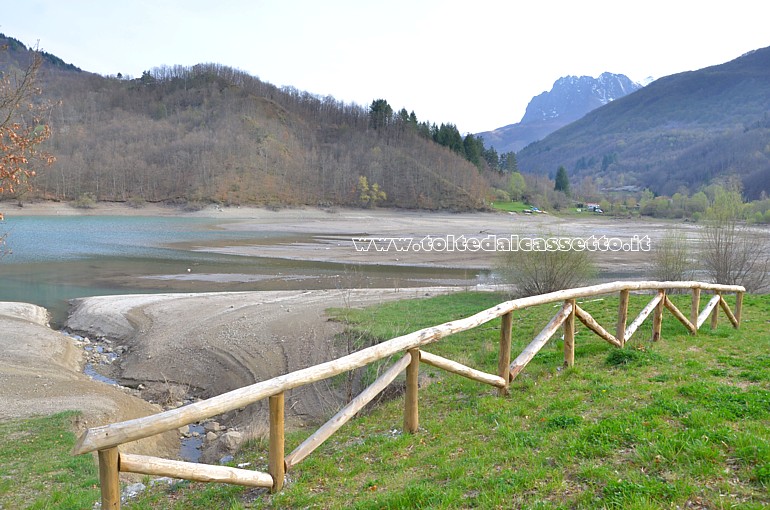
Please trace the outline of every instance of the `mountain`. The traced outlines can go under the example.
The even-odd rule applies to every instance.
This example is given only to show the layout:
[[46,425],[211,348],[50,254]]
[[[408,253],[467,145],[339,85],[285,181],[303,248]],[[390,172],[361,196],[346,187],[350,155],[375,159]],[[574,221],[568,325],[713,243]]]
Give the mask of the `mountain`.
[[[38,79],[44,98],[54,104],[48,117],[52,133],[43,149],[57,158],[53,166],[38,170],[32,194],[52,199],[78,200],[85,204],[95,200],[127,202],[138,205],[144,202],[169,202],[196,206],[207,203],[268,205],[323,205],[370,206],[373,199],[381,206],[413,208],[462,210],[482,208],[491,183],[500,178],[498,172],[482,169],[421,133],[415,116],[393,115],[374,123],[369,108],[337,101],[331,96],[321,97],[289,87],[279,88],[246,73],[218,64],[154,68],[135,80],[89,74],[46,53]],[[11,75],[28,64],[32,52],[14,39],[0,36],[0,75]],[[384,195],[373,191],[375,183]]]
[[498,153],[517,152],[530,143],[541,139],[560,128],[582,117],[589,112],[597,108],[637,90],[642,87],[622,74],[603,73],[597,78],[586,76],[566,76],[557,80],[550,91],[544,92],[533,98],[528,105],[525,113],[520,122],[479,134],[484,140],[486,145],[494,146]]
[[671,194],[683,188],[693,190],[716,179],[735,174],[742,179],[748,198],[754,198],[770,189],[770,47],[753,51],[729,62],[695,71],[681,73],[658,79],[636,92],[602,106],[517,153],[519,168],[526,172],[550,174],[563,165],[576,178],[590,176],[599,187],[636,186],[649,188],[656,193]]

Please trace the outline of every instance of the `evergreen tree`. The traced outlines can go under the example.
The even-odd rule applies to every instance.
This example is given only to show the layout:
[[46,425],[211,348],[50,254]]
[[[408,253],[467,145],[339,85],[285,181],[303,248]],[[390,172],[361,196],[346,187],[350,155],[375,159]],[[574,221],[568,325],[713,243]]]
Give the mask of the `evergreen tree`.
[[557,171],[555,182],[554,191],[561,191],[568,195],[570,191],[569,181],[568,176],[566,170],[564,166],[560,166]]
[[515,152],[507,152],[500,155],[500,162],[499,166],[501,171],[511,173],[518,172],[518,167]]
[[370,126],[374,129],[380,129],[390,124],[393,114],[393,110],[392,108],[385,99],[378,99],[373,101],[370,107]]
[[497,152],[494,147],[490,146],[487,150],[485,147],[481,155],[486,162],[489,168],[494,169],[498,169],[500,165],[500,160]]
[[442,123],[440,127],[435,130],[434,141],[444,146],[448,147],[452,150],[465,157],[465,149],[462,136],[456,126],[452,124],[446,124]]
[[482,166],[482,158],[484,150],[483,139],[479,136],[468,133],[463,140],[463,145],[466,159],[481,169]]

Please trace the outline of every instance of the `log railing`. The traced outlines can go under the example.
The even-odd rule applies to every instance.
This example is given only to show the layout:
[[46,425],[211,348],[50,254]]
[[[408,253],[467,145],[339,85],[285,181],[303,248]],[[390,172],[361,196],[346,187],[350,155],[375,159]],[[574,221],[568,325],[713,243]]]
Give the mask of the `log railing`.
[[[564,366],[574,365],[575,319],[613,346],[622,348],[637,331],[641,324],[652,314],[652,341],[659,341],[664,308],[668,310],[694,335],[710,316],[712,329],[718,325],[717,313],[720,307],[736,329],[740,325],[744,287],[694,282],[647,282],[616,282],[566,290],[504,302],[466,318],[427,328],[383,342],[340,358],[237,389],[212,398],[150,416],[88,429],[81,436],[73,451],[75,455],[98,451],[102,504],[103,510],[120,508],[119,487],[119,471],[208,482],[219,482],[269,488],[275,492],[282,488],[286,472],[305,458],[372,400],[402,372],[406,371],[404,430],[412,434],[418,430],[418,374],[420,362],[496,387],[501,395],[507,395],[510,383],[559,329],[564,331]],[[255,403],[265,398],[269,400],[269,436],[268,473],[229,467],[177,461],[118,452],[122,444],[162,433]],[[373,383],[288,455],[284,455],[284,395],[286,391],[356,369],[400,353],[404,354]],[[424,346],[456,333],[472,329],[499,317],[502,317],[497,374],[489,374],[422,350]],[[512,312],[533,306],[562,301],[560,309],[543,329],[515,359],[511,361]],[[578,304],[576,299],[620,293],[618,316],[614,336]],[[627,325],[629,293],[653,290],[654,297],[631,323]],[[689,318],[683,314],[665,294],[671,290],[692,290]],[[736,293],[735,312],[731,311],[723,297],[725,293]],[[700,311],[701,290],[715,293],[706,306]]]

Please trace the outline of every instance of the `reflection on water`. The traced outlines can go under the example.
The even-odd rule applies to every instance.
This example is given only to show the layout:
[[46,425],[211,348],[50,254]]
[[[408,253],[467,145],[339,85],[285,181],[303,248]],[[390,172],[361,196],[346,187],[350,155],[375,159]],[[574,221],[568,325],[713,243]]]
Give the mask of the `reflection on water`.
[[[356,265],[228,255],[191,251],[197,244],[230,242],[244,244],[249,242],[272,243],[298,239],[297,235],[278,232],[235,232],[216,229],[216,219],[201,218],[89,216],[41,217],[11,217],[0,225],[0,232],[8,232],[8,247],[14,252],[0,260],[0,301],[18,301],[34,303],[48,308],[56,324],[66,317],[68,299],[87,296],[136,293],[319,289],[332,288],[390,288],[435,285],[474,285],[487,273],[473,270],[394,266]],[[313,235],[307,234],[304,240],[311,241]]]

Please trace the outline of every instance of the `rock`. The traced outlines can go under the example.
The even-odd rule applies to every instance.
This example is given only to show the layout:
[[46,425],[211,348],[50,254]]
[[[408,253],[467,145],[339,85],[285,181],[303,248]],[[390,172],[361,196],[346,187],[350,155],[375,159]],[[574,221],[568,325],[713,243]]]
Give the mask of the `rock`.
[[229,451],[233,452],[237,451],[243,441],[243,436],[241,432],[232,430],[227,432],[221,436],[220,440],[224,447]]
[[216,433],[214,432],[208,431],[210,432],[207,432],[205,437],[206,441],[211,442],[212,442],[216,441],[218,437]]
[[215,421],[211,421],[204,424],[204,430],[207,432],[218,432],[221,428],[221,427],[219,423]]
[[179,427],[179,433],[184,436],[189,435],[190,432],[189,425],[184,425],[186,426]]
[[163,484],[171,486],[175,483],[174,479],[169,477],[159,477],[161,478],[157,478],[150,481],[150,486],[152,487],[159,484]]
[[220,457],[219,463],[222,464],[226,464],[233,461],[234,459],[233,455],[226,455],[221,458]]
[[135,497],[141,493],[146,490],[146,486],[142,483],[137,483],[126,486],[122,493],[122,497],[125,499],[130,499]]

